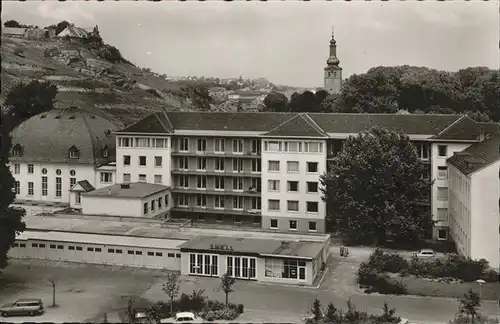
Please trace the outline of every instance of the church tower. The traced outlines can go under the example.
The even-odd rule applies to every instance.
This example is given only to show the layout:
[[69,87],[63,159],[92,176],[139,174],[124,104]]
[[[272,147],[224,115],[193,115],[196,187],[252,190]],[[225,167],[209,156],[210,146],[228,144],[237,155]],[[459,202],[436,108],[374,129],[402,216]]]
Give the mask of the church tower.
[[340,61],[337,57],[336,45],[336,41],[334,37],[334,32],[332,27],[332,37],[330,41],[330,53],[329,57],[327,61],[327,65],[324,69],[324,89],[331,94],[336,94],[340,93],[342,82],[342,69],[339,65]]

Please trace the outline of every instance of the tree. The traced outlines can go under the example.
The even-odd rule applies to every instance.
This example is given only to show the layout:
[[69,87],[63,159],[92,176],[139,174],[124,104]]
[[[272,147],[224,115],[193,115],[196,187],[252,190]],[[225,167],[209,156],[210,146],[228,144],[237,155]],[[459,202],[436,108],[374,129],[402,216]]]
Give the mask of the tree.
[[56,25],[56,29],[55,31],[56,35],[60,33],[62,31],[69,25],[72,25],[68,22],[66,21],[62,21],[60,22]]
[[464,296],[459,299],[460,306],[459,304],[459,312],[460,314],[464,314],[471,318],[471,322],[474,323],[474,319],[478,314],[478,308],[480,307],[481,303],[479,295],[476,293],[471,289],[469,289],[468,292],[463,295]]
[[345,142],[342,151],[332,160],[329,171],[321,176],[323,199],[327,204],[329,221],[335,224],[342,235],[350,241],[383,244],[389,235],[397,241],[414,241],[422,238],[432,226],[432,220],[429,208],[423,208],[422,203],[427,202],[432,183],[421,178],[421,174],[425,171],[425,167],[417,156],[416,150],[408,136],[376,127],[374,127],[356,136],[350,136]]
[[383,310],[383,314],[379,316],[374,316],[375,322],[375,324],[397,323],[400,323],[401,319],[400,317],[396,316],[395,317],[396,309],[394,308],[390,309],[387,303],[388,302],[384,302]]
[[317,99],[315,95],[310,91],[306,91],[301,94],[294,93],[292,96],[290,101],[288,105],[288,110],[292,112],[320,112],[320,104]]
[[18,22],[14,20],[9,20],[4,23],[4,27],[8,27],[19,28],[21,27],[21,24]]
[[313,305],[311,311],[313,315],[313,320],[317,322],[323,318],[323,313],[321,307],[321,303],[318,298],[316,298],[313,303]]
[[484,112],[478,111],[469,111],[465,113],[468,115],[469,119],[470,118],[477,122],[493,122],[493,121],[489,115]]
[[173,306],[174,300],[177,296],[179,294],[180,284],[178,278],[178,276],[174,273],[169,273],[167,276],[167,280],[162,285],[162,291],[167,294],[167,295],[170,299],[170,311],[173,315]]
[[316,91],[314,95],[315,95],[316,100],[320,105],[329,95],[329,94],[326,90],[322,89]]
[[53,277],[49,279],[49,281],[52,287],[52,307],[56,307],[56,285],[59,279],[57,277]]
[[333,304],[334,303],[329,303],[326,310],[325,319],[327,323],[332,324],[341,324],[343,319],[343,316],[340,309],[336,308]]
[[221,288],[225,294],[225,304],[228,305],[228,299],[229,293],[234,292],[234,291],[233,287],[235,283],[235,279],[230,276],[229,273],[226,272],[221,278]]
[[273,91],[268,94],[265,98],[263,102],[265,106],[265,107],[264,111],[271,112],[287,112],[288,99],[284,94],[277,92]]

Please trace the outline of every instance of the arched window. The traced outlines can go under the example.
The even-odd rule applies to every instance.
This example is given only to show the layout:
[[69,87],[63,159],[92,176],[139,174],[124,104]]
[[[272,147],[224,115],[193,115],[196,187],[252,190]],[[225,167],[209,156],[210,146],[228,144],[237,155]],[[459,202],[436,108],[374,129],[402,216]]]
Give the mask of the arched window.
[[45,174],[43,175],[47,174],[47,169],[45,168],[42,169],[42,174]]
[[76,171],[74,170],[70,170],[70,174],[73,178],[76,174]]
[[19,144],[17,144],[13,147],[12,152],[12,156],[17,157],[21,157],[23,154],[23,147]]
[[56,175],[61,175],[62,171],[59,169],[56,170]]
[[78,149],[74,146],[72,146],[69,150],[69,158],[72,159],[78,159],[80,155],[80,153]]
[[109,153],[107,145],[106,144],[103,148],[101,154],[102,152],[102,157],[105,158],[107,158]]

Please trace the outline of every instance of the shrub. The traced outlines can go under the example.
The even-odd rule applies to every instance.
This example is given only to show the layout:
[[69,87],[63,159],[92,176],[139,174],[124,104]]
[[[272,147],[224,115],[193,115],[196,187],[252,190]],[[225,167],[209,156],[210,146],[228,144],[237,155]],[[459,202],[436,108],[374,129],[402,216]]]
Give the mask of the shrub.
[[403,269],[409,268],[408,262],[402,257],[398,254],[392,253],[384,253],[382,249],[378,248],[370,255],[369,259],[368,264],[371,268],[376,269],[382,272],[388,272],[395,273],[399,272]]
[[442,259],[425,260],[421,260],[416,257],[412,258],[409,264],[409,273],[417,276],[435,278],[446,277],[450,277],[468,282],[472,282],[479,278],[484,278],[485,275],[490,280],[495,277],[490,273],[485,274],[485,271],[488,267],[488,263],[485,259],[477,260],[473,260],[457,254],[449,254],[444,262]]
[[198,315],[205,320],[209,321],[220,320],[234,320],[240,315],[236,309],[234,309],[227,307],[228,308],[224,308],[216,310],[210,310],[206,309],[201,311]]
[[162,301],[159,301],[149,308],[147,312],[147,315],[157,322],[161,320],[162,319],[171,317],[175,314],[170,313],[170,304]]
[[500,280],[499,273],[493,270],[490,270],[486,272],[481,276],[481,279],[485,280],[487,282],[500,282]]
[[244,311],[244,305],[242,304],[238,304],[237,306],[237,310],[239,314],[242,314]]

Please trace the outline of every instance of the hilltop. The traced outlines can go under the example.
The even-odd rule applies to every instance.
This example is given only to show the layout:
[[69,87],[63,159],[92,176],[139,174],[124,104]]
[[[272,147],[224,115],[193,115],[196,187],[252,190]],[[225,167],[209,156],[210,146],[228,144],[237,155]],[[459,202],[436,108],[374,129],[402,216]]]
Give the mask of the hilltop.
[[112,62],[102,58],[98,50],[89,48],[88,44],[73,42],[53,37],[46,37],[32,38],[7,35],[2,32],[1,57],[2,62],[0,103],[4,101],[7,94],[18,82],[28,82],[32,80],[49,81],[58,87],[55,108],[62,109],[74,106],[100,115],[120,124],[129,124],[151,113],[162,109],[173,110],[194,110],[200,94],[185,83],[169,81],[159,75],[135,66],[125,60]]

